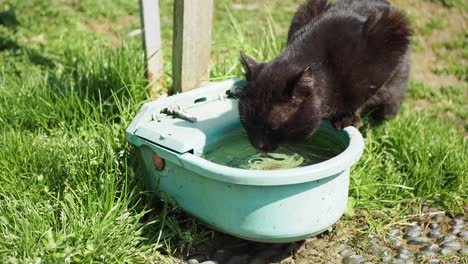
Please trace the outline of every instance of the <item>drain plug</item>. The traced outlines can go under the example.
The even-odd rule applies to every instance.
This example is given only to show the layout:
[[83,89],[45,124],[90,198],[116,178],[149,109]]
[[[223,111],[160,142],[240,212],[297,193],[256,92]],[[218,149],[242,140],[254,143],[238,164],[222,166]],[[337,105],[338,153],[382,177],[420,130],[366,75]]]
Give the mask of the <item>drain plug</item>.
[[155,153],[153,153],[152,158],[153,163],[155,167],[158,171],[162,171],[164,169],[165,161]]

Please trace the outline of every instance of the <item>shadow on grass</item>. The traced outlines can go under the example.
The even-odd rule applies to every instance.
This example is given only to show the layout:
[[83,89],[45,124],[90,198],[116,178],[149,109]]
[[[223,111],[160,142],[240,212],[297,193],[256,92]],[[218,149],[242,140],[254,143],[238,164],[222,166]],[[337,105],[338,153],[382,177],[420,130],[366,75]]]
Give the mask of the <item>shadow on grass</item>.
[[9,8],[8,10],[4,11],[0,11],[0,25],[11,28],[15,28],[19,25],[19,21],[17,19],[15,8]]
[[40,65],[49,68],[53,68],[55,65],[54,61],[42,55],[38,52],[33,49],[26,47],[11,39],[0,36],[0,52],[5,51],[11,51],[14,57],[18,57],[24,55],[28,58],[31,63],[35,65]]

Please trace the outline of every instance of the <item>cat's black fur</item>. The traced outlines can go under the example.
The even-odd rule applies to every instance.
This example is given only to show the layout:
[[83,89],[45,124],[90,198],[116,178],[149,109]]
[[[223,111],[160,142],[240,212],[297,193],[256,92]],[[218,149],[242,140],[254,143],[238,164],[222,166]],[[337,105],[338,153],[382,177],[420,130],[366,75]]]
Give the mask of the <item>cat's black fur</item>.
[[374,118],[381,119],[395,115],[404,99],[408,81],[409,67],[409,47],[411,31],[408,20],[385,0],[338,0],[334,5],[323,0],[310,0],[299,8],[293,19],[289,32],[287,47],[275,58],[268,62],[258,62],[241,51],[241,56],[245,71],[247,84],[239,96],[240,119],[247,132],[252,145],[262,152],[272,151],[285,141],[305,139],[317,129],[322,119],[330,119],[337,129],[356,124],[360,121],[360,115],[363,110],[372,108]]

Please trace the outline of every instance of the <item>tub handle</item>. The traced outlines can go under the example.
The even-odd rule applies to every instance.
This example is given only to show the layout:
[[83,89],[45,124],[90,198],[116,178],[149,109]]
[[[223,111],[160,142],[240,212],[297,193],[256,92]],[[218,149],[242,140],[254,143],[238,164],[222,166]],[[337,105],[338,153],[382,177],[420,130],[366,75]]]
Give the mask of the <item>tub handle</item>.
[[193,116],[192,116],[185,112],[178,106],[172,106],[174,107],[169,107],[162,110],[161,113],[162,113],[178,118],[188,121],[192,123],[196,123],[197,122],[197,118]]

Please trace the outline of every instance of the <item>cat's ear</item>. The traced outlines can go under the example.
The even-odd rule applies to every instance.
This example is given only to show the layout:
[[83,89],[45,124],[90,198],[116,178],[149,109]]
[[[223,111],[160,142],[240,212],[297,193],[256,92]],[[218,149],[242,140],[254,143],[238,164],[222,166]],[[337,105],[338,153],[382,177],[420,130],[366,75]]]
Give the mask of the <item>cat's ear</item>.
[[245,71],[245,75],[247,80],[250,80],[257,70],[260,64],[259,62],[258,62],[253,58],[249,56],[242,51],[240,53],[242,63]]
[[297,102],[301,102],[303,100],[307,98],[311,95],[314,78],[312,70],[310,67],[306,67],[306,68],[295,76],[295,77],[288,81],[287,86],[287,93],[293,101]]

